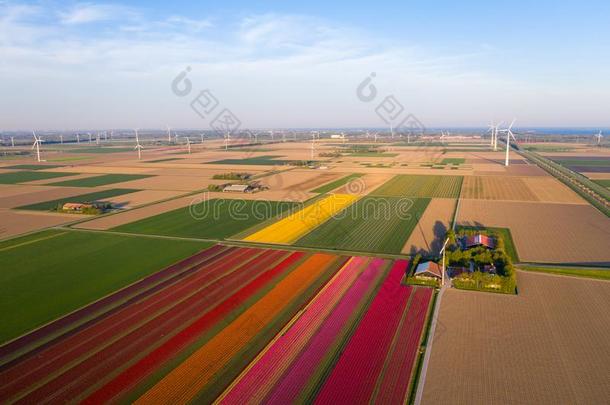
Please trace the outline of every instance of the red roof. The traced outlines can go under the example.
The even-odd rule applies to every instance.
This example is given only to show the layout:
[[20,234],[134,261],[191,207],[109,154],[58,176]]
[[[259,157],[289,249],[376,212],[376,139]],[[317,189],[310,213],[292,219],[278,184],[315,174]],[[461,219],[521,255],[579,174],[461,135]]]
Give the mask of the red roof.
[[495,246],[494,239],[486,235],[480,234],[469,236],[465,237],[465,246],[468,248],[475,246],[480,246],[480,245],[488,247],[488,248],[493,249]]

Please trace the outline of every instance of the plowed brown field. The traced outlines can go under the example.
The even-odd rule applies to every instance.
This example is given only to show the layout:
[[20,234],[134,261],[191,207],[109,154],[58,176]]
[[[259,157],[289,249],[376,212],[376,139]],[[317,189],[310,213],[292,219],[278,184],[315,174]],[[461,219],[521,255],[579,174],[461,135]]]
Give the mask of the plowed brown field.
[[606,403],[610,397],[610,339],[610,282],[523,272],[518,272],[519,295],[515,296],[455,290],[447,290],[443,296],[425,383],[422,404],[597,404]]
[[605,264],[610,263],[610,219],[589,205],[571,204],[552,204],[480,200],[461,200],[457,225],[497,227],[510,228],[521,261],[556,263],[596,263]]
[[436,198],[431,200],[421,218],[402,249],[402,253],[409,254],[416,252],[422,252],[430,254],[438,254],[441,248],[446,231],[449,229],[455,208],[456,199],[444,199]]

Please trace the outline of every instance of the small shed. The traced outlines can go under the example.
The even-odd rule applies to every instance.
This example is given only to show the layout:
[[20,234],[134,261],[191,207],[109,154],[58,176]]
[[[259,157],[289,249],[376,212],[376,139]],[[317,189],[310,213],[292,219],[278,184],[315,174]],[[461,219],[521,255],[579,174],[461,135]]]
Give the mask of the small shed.
[[437,263],[430,261],[424,262],[419,264],[416,269],[414,275],[416,277],[438,278],[442,278],[442,269]]

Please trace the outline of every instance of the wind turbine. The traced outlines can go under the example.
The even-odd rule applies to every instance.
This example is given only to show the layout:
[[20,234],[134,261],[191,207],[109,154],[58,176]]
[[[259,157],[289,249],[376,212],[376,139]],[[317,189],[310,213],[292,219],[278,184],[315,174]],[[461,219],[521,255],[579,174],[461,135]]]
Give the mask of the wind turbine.
[[92,135],[89,131],[88,135],[89,139],[89,143],[93,142],[92,141]]
[[229,131],[226,131],[225,136],[225,151],[229,150],[228,149],[228,147],[230,135]]
[[283,130],[282,133],[282,142],[286,142],[285,132]]
[[113,138],[113,130],[111,130],[110,133],[110,139],[112,142]]
[[108,131],[104,131],[104,140],[107,141],[108,139]]
[[496,134],[496,129],[497,129],[494,125],[493,121],[491,121],[487,131],[488,132],[491,134],[491,139],[490,146],[493,147],[494,145],[495,138]]
[[141,151],[143,148],[139,141],[138,129],[135,129],[136,143],[135,149],[138,151],[138,160],[141,160]]
[[14,138],[15,137],[11,136],[11,146],[14,148],[15,147]]
[[80,144],[80,135],[78,132],[76,135],[77,139],[77,143]]
[[168,144],[171,144],[171,129],[169,125],[167,125],[168,142]]
[[96,134],[96,143],[99,147],[100,141],[100,135],[98,131]]
[[191,145],[189,137],[187,135],[186,140],[188,151],[188,153],[191,154]]
[[391,139],[394,139],[394,135],[393,124],[390,124]]
[[274,131],[272,130],[268,131],[270,132],[271,140],[274,141]]
[[60,134],[60,144],[64,145],[63,144],[63,134]]
[[204,142],[204,134],[202,133],[200,134],[201,140],[201,144],[205,143]]
[[34,142],[32,146],[32,151],[35,147],[36,148],[37,156],[37,161],[40,162],[41,162],[40,153],[40,143],[44,142],[39,136],[38,138],[33,130],[32,133],[34,138]]
[[596,134],[597,141],[597,145],[599,146],[601,145],[601,141],[603,137],[601,129],[597,135]]
[[506,137],[506,147],[505,162],[505,166],[508,167],[509,165],[509,159],[510,141],[511,137],[516,143],[516,139],[512,131],[512,126],[514,125],[515,119],[513,119],[513,120],[507,129],[499,132],[506,132],[507,136]]

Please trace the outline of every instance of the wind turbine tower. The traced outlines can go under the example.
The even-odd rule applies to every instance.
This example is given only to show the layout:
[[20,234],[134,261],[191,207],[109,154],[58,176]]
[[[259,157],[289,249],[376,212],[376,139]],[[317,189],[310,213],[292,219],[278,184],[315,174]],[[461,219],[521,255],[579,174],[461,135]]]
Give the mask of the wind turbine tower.
[[43,141],[39,136],[38,138],[33,130],[32,133],[34,138],[34,142],[32,146],[32,149],[36,148],[37,156],[37,161],[40,162],[41,162],[40,151],[40,143],[44,142]]
[[601,145],[601,141],[603,137],[601,129],[596,136],[597,140],[597,145],[599,146]]
[[505,162],[505,166],[508,167],[509,165],[509,158],[510,142],[511,138],[516,141],[516,139],[512,131],[512,127],[515,121],[515,119],[513,119],[513,120],[508,128],[501,132],[506,132],[506,147]]
[[138,129],[135,129],[136,143],[135,149],[138,151],[138,160],[141,160],[141,151],[143,148],[139,141]]

